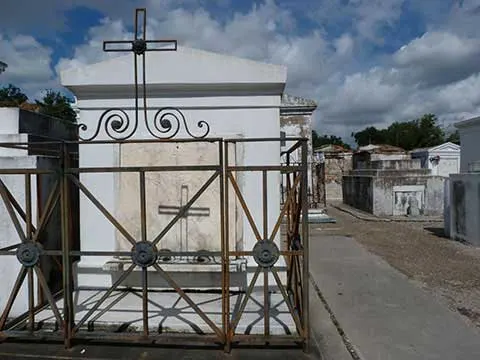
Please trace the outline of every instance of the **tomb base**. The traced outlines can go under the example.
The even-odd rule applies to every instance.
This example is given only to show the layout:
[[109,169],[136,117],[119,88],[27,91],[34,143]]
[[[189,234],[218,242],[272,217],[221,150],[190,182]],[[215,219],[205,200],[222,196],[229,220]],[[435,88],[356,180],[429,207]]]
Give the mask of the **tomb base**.
[[[150,334],[180,333],[213,334],[212,330],[198,314],[175,292],[150,291],[148,295],[149,299],[148,313]],[[133,290],[113,292],[80,328],[80,331],[134,332],[143,330],[142,311],[142,292]],[[269,294],[270,310],[270,334],[275,335],[287,335],[296,333],[296,327],[280,292],[272,290]],[[264,330],[263,291],[255,291],[252,295],[239,322],[236,334],[263,334]],[[222,292],[209,292],[186,292],[190,298],[218,328],[222,329]],[[75,324],[79,322],[107,291],[104,290],[79,290],[74,293],[74,309]],[[36,321],[43,329],[54,328],[55,322],[52,311],[48,308],[36,315]],[[245,294],[231,292],[230,297],[230,310],[231,318],[235,317]],[[57,305],[62,312],[63,300],[58,300]]]
[[[180,288],[190,290],[220,290],[222,286],[222,263],[197,264],[179,261],[174,263],[157,263],[171,278]],[[112,259],[99,264],[78,262],[74,267],[75,289],[110,288],[132,265],[131,259]],[[240,258],[231,260],[229,266],[229,282],[231,291],[245,291],[251,282],[258,265],[252,259]],[[164,290],[172,288],[162,275],[153,267],[148,267],[148,288],[155,290]],[[137,266],[121,283],[119,288],[142,288],[142,269]],[[276,265],[277,271],[282,284],[286,283],[285,261],[281,258]],[[255,288],[263,288],[264,277],[261,273],[255,284]],[[269,271],[268,280],[270,286],[277,287],[274,276]]]

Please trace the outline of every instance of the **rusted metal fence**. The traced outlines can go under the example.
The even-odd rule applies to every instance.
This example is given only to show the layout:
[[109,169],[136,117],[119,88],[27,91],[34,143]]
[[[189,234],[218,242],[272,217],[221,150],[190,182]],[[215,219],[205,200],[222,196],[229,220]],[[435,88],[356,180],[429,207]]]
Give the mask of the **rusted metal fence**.
[[[142,341],[182,345],[192,342],[219,346],[228,351],[234,346],[253,343],[270,344],[280,343],[301,346],[308,350],[309,334],[308,277],[307,172],[307,139],[288,139],[297,142],[285,154],[301,149],[302,161],[291,165],[231,165],[229,158],[229,145],[244,143],[279,143],[284,139],[208,139],[143,140],[74,142],[42,142],[41,146],[50,156],[59,160],[58,166],[50,168],[18,168],[0,169],[0,193],[4,207],[18,238],[18,243],[0,249],[0,262],[14,259],[19,272],[0,313],[0,339],[15,338],[60,338],[68,348],[73,342],[87,339],[116,340],[136,342]],[[183,143],[200,141],[218,145],[218,161],[213,164],[178,166],[157,166],[79,167],[77,154],[71,151],[70,145],[158,143],[167,142]],[[152,238],[147,235],[146,204],[148,196],[146,189],[146,173],[167,171],[213,172],[211,176],[176,214],[171,221]],[[218,234],[221,250],[166,252],[157,248],[166,235],[190,209],[206,190],[213,186],[218,186],[220,215]],[[182,287],[163,267],[159,259],[171,256],[208,256],[221,258],[221,320],[203,311],[190,290]],[[130,173],[138,175],[140,203],[140,237],[133,236],[82,181],[82,174]],[[152,272],[163,279],[188,306],[212,330],[207,334],[185,334],[151,332],[149,310],[152,287],[149,280]],[[102,296],[95,301],[89,309],[79,309],[74,299],[78,290],[74,264],[80,259],[96,256],[130,257],[131,261],[112,286],[103,289]],[[78,194],[89,200],[109,222],[131,245],[131,251],[84,251],[80,250]],[[136,291],[141,298],[142,330],[137,332],[128,332],[100,330],[92,326],[102,305],[120,288],[124,291]],[[263,273],[263,334],[251,334],[238,331],[238,325],[255,290],[259,291],[255,284]],[[236,200],[256,240],[253,249],[230,249],[230,203]],[[286,335],[271,334],[270,321],[273,311],[268,297],[273,287],[278,291],[291,317],[294,330]],[[242,173],[261,173],[259,188],[263,210],[260,218],[255,218],[247,203],[236,175]],[[240,300],[234,309],[231,305],[232,286],[230,269],[231,261],[238,258],[251,260],[253,275],[244,289],[235,292]],[[279,213],[273,226],[268,224],[272,211],[269,207],[268,193],[280,189],[268,189],[269,176],[282,176],[286,189]],[[122,289],[122,284],[136,269],[141,269],[141,289]],[[42,187],[41,180],[49,178],[48,195],[41,201],[35,200],[33,188],[38,195]],[[17,316],[10,316],[15,301],[26,301],[28,310]],[[3,143],[0,147],[31,150],[36,144]],[[14,183],[18,191],[19,176],[23,178],[23,195],[16,197],[10,188]],[[48,310],[52,315],[50,322],[37,316]],[[52,225],[51,220],[58,209],[58,224]],[[19,294],[26,279],[26,294]],[[8,180],[12,175],[18,178],[16,182]],[[51,273],[62,274],[56,280]],[[281,271],[285,272],[285,282],[281,277]],[[286,265],[280,270],[282,260]],[[278,241],[283,233],[284,240]],[[51,234],[58,231],[58,237]]]

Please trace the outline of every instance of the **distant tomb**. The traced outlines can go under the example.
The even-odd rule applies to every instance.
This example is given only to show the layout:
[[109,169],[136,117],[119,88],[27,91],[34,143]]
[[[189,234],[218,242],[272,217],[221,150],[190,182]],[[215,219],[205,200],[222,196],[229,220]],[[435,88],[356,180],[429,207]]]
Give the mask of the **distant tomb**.
[[353,154],[353,168],[348,175],[343,176],[343,203],[378,216],[407,216],[411,217],[424,216],[441,216],[443,212],[443,196],[444,186],[442,177],[431,175],[431,169],[422,168],[420,159],[413,159],[402,149],[386,146],[371,145]]

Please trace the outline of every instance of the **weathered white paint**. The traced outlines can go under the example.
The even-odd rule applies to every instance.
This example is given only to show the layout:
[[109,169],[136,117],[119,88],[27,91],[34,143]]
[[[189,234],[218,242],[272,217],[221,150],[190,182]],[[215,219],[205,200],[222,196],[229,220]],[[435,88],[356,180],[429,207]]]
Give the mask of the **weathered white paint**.
[[[17,256],[1,256],[0,263],[1,284],[0,291],[0,309],[4,309],[9,296],[11,292],[21,266],[16,257]],[[19,109],[15,108],[0,108],[0,142],[27,142],[27,134],[18,134],[19,126]],[[29,168],[33,169],[37,167],[37,156],[27,156],[26,151],[2,147],[0,149],[0,169],[16,168],[18,169]],[[0,196],[0,227],[1,231],[0,244],[0,248],[4,248],[22,242],[7,211],[3,200]],[[25,177],[22,175],[0,175],[0,178],[18,202],[24,209],[26,204],[25,187]],[[28,310],[28,299],[27,282],[25,280],[16,300],[13,305],[10,316],[17,316]],[[36,192],[35,180],[32,180],[32,219],[36,219],[37,213],[35,204]],[[19,217],[19,221],[25,232],[25,224]],[[34,291],[36,291],[37,285],[36,276],[35,274]]]
[[[258,63],[246,60],[180,47],[177,52],[147,53],[147,70],[148,118],[151,122],[157,110],[163,107],[178,107],[184,114],[191,131],[197,134],[203,130],[195,127],[198,121],[203,120],[208,122],[211,128],[210,137],[236,138],[269,137],[278,138],[280,132],[279,119],[280,101],[286,79],[286,71],[284,67]],[[95,131],[102,112],[114,106],[125,110],[132,121],[134,117],[133,62],[131,54],[96,64],[62,72],[62,83],[76,95],[80,121],[88,126],[88,131],[81,136],[87,137]],[[81,250],[110,250],[117,248],[115,229],[85,196],[81,195],[80,203],[81,219]],[[81,181],[112,214],[118,214],[121,198],[118,174],[82,174]],[[109,144],[103,145],[80,145],[80,166],[96,167],[123,165],[120,146]],[[242,154],[237,160],[238,165],[278,165],[280,161],[280,143],[248,143],[242,146]],[[109,261],[110,257],[84,257],[78,266],[79,285],[92,286],[111,285],[110,275],[102,270],[104,264]],[[239,180],[246,201],[259,227],[262,219],[261,174],[245,174]],[[268,182],[269,196],[268,207],[270,211],[268,222],[269,230],[273,229],[279,213],[279,174],[269,174]],[[243,221],[241,233],[243,240],[238,247],[252,249],[255,239],[246,219],[242,217]],[[144,125],[144,117],[141,113],[138,130],[132,139],[142,139],[151,138]],[[189,157],[185,159],[193,165],[198,164],[202,159]],[[150,197],[147,193],[148,200],[158,205],[162,202],[161,198]],[[189,137],[182,126],[177,138]],[[102,130],[97,139],[106,139],[106,133]],[[179,184],[174,183],[172,192],[177,190]],[[158,158],[158,163],[162,165],[162,158]],[[237,213],[242,216],[241,210],[237,208]],[[230,197],[235,195],[230,188]],[[158,216],[157,212],[148,216]]]
[[19,118],[20,108],[0,108],[0,134],[15,135],[19,134]]
[[[0,294],[0,309],[4,309],[8,298],[11,292],[21,266],[15,255],[6,255],[1,257],[0,266],[1,281]],[[0,238],[0,248],[4,248],[21,242],[20,238],[9,215],[2,199],[0,197],[0,227],[2,235]],[[23,175],[1,175],[0,177],[8,189],[23,208],[25,208],[25,183]],[[0,156],[0,168],[31,168],[33,169],[37,167],[37,157],[33,156],[27,156],[9,157]],[[17,316],[28,310],[28,294],[26,278],[17,297],[12,308],[11,316]],[[32,200],[36,199],[36,189],[34,181],[32,184]],[[36,207],[32,205],[32,219],[36,219]],[[25,231],[25,223],[20,219],[20,223]],[[36,274],[34,284],[36,290],[37,287]]]
[[463,241],[476,246],[480,246],[480,173],[464,173],[460,174],[450,175],[450,237],[456,240]]
[[[295,96],[284,94],[282,100],[280,111],[280,135],[289,138],[307,138],[307,159],[308,169],[307,171],[308,193],[311,194],[313,186],[312,168],[313,160],[312,129],[313,131],[312,120],[312,116],[317,107],[315,101]],[[301,163],[301,148],[290,154],[290,163]],[[296,143],[293,141],[285,141],[281,147],[281,151],[286,151]],[[282,163],[287,163],[285,154],[282,158]]]
[[447,177],[451,174],[459,173],[460,169],[460,146],[450,142],[448,142],[431,148],[417,149],[410,152],[413,159],[421,159],[422,168],[426,168],[430,169],[432,175],[437,176]]
[[449,213],[445,217],[445,221],[449,222],[448,234],[453,239],[467,242],[476,246],[480,246],[480,173],[474,169],[476,163],[480,162],[480,116],[472,119],[466,120],[454,125],[459,129],[461,148],[461,159],[460,174],[451,174],[449,180],[449,202],[447,206]]
[[471,119],[460,122],[455,124],[459,131],[460,136],[461,150],[461,158],[460,173],[469,172],[469,166],[475,162],[480,160],[480,117],[476,117]]
[[421,212],[424,207],[424,202],[425,186],[421,185],[403,185],[399,186],[393,186],[393,191],[394,195],[393,200],[393,215],[396,216],[408,215],[409,201],[411,197],[415,197],[417,199],[419,208]]

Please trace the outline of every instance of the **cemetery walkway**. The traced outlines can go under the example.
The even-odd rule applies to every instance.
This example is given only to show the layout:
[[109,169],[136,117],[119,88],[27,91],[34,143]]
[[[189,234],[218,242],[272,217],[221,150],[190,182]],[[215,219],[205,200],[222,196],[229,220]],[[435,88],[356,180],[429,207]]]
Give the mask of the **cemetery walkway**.
[[444,236],[442,222],[378,222],[362,220],[332,207],[327,212],[336,219],[337,223],[322,226],[322,234],[352,236],[370,252],[379,256],[418,285],[429,292],[440,301],[444,303],[453,311],[457,311],[474,324],[480,328],[480,249],[453,241]]
[[[363,221],[336,210],[330,210],[328,214],[337,219],[337,223],[317,225],[311,228],[311,275],[320,299],[325,301],[347,348],[354,350],[349,359],[385,360],[424,359],[480,359],[480,332],[471,321],[449,308],[444,296],[438,297],[431,291],[434,281],[429,277],[435,277],[435,268],[443,265],[454,274],[436,279],[437,285],[452,279],[472,279],[472,274],[467,271],[462,278],[453,265],[462,259],[468,258],[471,266],[480,266],[474,260],[477,254],[456,244],[425,231],[425,224],[385,223]],[[331,355],[338,351],[338,339],[334,339],[332,333],[328,332],[324,344],[319,344],[327,359],[348,359],[346,355]],[[419,286],[419,279],[429,284],[426,291]],[[437,276],[441,277],[445,274],[440,270]],[[430,240],[436,243],[428,246]],[[473,282],[467,285],[473,288]]]

